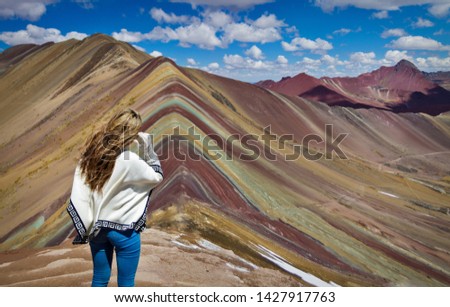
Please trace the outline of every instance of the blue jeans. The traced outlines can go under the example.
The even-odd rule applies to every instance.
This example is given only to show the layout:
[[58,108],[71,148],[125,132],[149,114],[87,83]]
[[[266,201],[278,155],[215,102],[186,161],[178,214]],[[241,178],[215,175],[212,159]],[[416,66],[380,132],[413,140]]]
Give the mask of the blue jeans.
[[116,252],[116,257],[118,274],[117,281],[119,287],[133,287],[139,260],[141,246],[140,233],[133,230],[119,231],[103,228],[95,238],[90,241],[90,245],[93,262],[93,270],[92,287],[106,287],[110,279],[113,254],[114,248]]

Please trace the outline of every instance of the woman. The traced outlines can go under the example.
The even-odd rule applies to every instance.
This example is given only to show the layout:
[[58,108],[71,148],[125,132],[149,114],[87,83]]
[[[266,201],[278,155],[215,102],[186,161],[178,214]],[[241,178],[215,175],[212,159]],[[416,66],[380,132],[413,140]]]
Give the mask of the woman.
[[[88,141],[75,172],[71,196],[67,209],[71,217],[78,234],[73,243],[77,244],[89,242],[93,261],[93,271],[92,286],[107,286],[110,278],[113,254],[114,248],[116,252],[118,275],[118,286],[134,286],[134,282],[140,254],[140,233],[145,227],[147,205],[152,189],[160,183],[163,178],[161,166],[157,156],[154,152],[152,143],[149,134],[139,132],[142,124],[140,115],[129,108],[113,116],[105,126],[95,133]],[[138,154],[131,150],[132,147],[138,149]]]

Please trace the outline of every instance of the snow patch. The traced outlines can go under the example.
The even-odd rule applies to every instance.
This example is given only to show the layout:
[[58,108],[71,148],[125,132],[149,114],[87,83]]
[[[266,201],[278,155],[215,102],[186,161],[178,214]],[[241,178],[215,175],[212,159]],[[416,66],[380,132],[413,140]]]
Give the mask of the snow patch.
[[234,270],[245,273],[248,273],[249,271],[248,269],[234,265],[230,263],[226,263],[227,266]]
[[396,198],[398,198],[396,199],[401,198],[396,195],[386,192],[382,191],[378,191],[378,193],[391,197]]
[[206,249],[218,252],[223,251],[223,249],[219,246],[211,242],[204,239],[203,239],[198,242],[198,243],[200,246]]
[[279,267],[288,272],[299,277],[303,280],[307,282],[312,285],[321,287],[340,286],[332,281],[328,282],[324,281],[313,275],[305,272],[295,267],[290,264],[283,258],[272,251],[262,246],[258,245],[258,247],[261,251],[260,255]]
[[8,266],[13,262],[8,262],[6,263],[0,264],[0,268]]
[[199,247],[195,245],[187,244],[180,242],[176,240],[172,240],[171,242],[178,246],[189,249],[193,249],[194,250],[199,249]]

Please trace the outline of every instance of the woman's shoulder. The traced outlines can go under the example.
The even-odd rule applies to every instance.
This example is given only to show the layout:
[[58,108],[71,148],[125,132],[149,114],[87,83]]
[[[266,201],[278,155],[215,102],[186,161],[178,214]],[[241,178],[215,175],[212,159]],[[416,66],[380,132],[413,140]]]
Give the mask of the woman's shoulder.
[[134,152],[130,150],[124,150],[123,152],[119,154],[119,155],[116,159],[116,161],[121,161],[119,162],[128,161],[137,161],[142,160],[137,153]]
[[137,154],[133,152],[125,150],[117,158],[113,174],[113,176],[118,176],[125,181],[142,182],[146,184],[155,184],[160,182],[162,178],[161,174],[155,172],[153,168],[149,165]]
[[139,172],[143,171],[143,165],[141,159],[136,153],[126,150],[125,149],[116,159],[114,169],[114,173],[118,173],[119,174],[131,172],[132,173]]

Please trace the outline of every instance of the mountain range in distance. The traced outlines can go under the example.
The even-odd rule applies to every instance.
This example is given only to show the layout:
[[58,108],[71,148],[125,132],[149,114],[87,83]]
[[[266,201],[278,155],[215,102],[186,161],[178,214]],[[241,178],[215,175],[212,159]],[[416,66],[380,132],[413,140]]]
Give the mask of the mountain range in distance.
[[266,80],[255,83],[260,86],[287,95],[298,96],[315,101],[326,103],[331,106],[343,106],[357,108],[375,108],[393,111],[397,113],[406,112],[420,112],[435,115],[450,110],[450,72],[438,72],[428,73],[420,71],[414,64],[406,60],[401,60],[393,67],[382,67],[371,72],[362,74],[356,77],[338,77],[332,78],[328,77],[316,78],[304,73],[291,77],[284,77],[280,81]]

